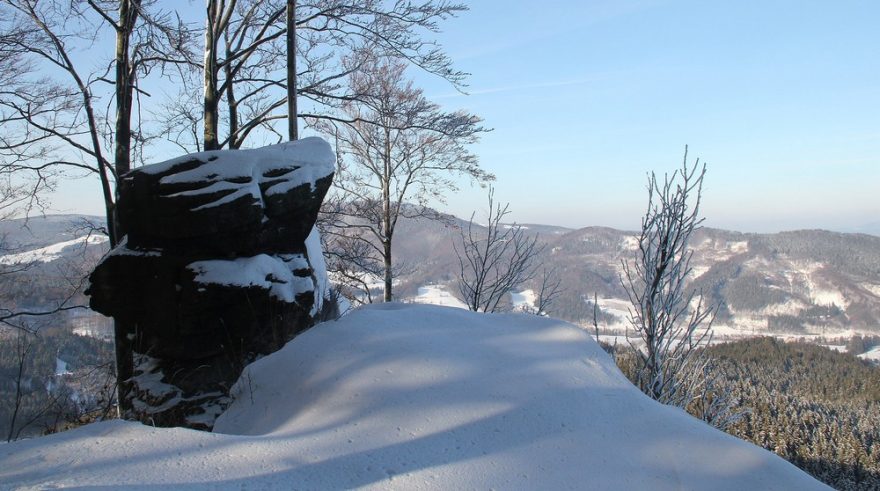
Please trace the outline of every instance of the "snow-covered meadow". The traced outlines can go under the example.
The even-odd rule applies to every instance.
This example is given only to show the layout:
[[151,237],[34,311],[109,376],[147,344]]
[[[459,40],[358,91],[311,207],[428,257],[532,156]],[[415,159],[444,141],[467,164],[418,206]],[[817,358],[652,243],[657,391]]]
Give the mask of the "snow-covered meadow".
[[83,249],[89,245],[102,244],[108,241],[107,237],[103,235],[86,235],[40,248],[17,253],[13,253],[0,256],[0,265],[11,265],[26,264],[36,262],[47,263],[63,257],[64,253],[78,248]]

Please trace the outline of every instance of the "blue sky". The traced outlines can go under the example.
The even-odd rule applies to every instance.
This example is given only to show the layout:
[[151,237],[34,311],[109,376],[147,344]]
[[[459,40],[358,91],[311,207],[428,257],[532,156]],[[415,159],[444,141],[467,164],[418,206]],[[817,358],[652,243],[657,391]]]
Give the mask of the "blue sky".
[[[646,171],[670,172],[680,163],[686,143],[691,155],[708,162],[704,210],[708,225],[747,231],[768,231],[797,228],[849,229],[880,220],[880,28],[880,2],[740,1],[575,1],[509,2],[493,1],[472,2],[471,11],[448,24],[440,39],[460,68],[471,73],[469,96],[458,96],[441,83],[421,76],[427,92],[450,108],[464,108],[479,114],[493,130],[477,148],[483,166],[498,175],[496,197],[510,202],[516,220],[573,226],[603,225],[635,229],[644,210]],[[466,187],[450,200],[450,210],[462,216],[483,205],[483,191]]]
[[[444,24],[437,38],[461,69],[470,73],[468,95],[459,94],[445,82],[424,74],[414,74],[429,96],[450,109],[464,108],[481,116],[492,130],[474,149],[485,168],[497,176],[496,198],[509,203],[516,221],[576,227],[598,225],[635,229],[644,211],[646,171],[670,172],[680,164],[685,145],[709,165],[703,207],[708,226],[758,232],[803,228],[823,228],[848,231],[880,220],[880,27],[880,1],[667,1],[603,0],[524,2],[482,0],[472,2],[470,11]],[[461,191],[450,195],[445,210],[465,217],[485,207],[486,191],[463,182]],[[101,208],[62,192],[55,201],[59,210],[100,213]]]

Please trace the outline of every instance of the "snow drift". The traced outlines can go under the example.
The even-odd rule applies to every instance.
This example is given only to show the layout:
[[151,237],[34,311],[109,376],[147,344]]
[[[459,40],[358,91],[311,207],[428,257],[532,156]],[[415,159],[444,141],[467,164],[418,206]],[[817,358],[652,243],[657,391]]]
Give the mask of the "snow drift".
[[306,489],[372,488],[379,489],[826,489],[821,483],[769,452],[718,431],[676,409],[656,404],[632,387],[609,358],[582,330],[563,322],[523,314],[489,315],[436,306],[387,304],[357,310],[339,321],[318,325],[295,339],[280,351],[249,365],[233,389],[236,401],[217,421],[214,434],[182,429],[159,429],[120,420],[96,424],[52,436],[0,446],[0,482],[5,489],[64,487],[128,487],[142,489]]

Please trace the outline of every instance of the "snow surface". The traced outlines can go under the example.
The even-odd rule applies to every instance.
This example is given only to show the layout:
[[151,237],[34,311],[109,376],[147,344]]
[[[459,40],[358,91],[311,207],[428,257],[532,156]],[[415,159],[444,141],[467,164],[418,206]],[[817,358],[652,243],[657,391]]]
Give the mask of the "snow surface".
[[600,310],[614,316],[616,321],[600,327],[626,330],[630,329],[630,314],[631,304],[628,300],[613,298],[596,298]]
[[877,346],[866,352],[858,355],[858,357],[867,360],[872,361],[876,363],[880,363],[880,346]]
[[90,245],[100,244],[108,241],[108,237],[101,235],[89,235],[57,243],[46,247],[14,254],[9,254],[0,256],[0,264],[5,265],[25,264],[35,262],[50,262],[60,258],[66,249],[78,246],[83,247]]
[[59,434],[0,446],[0,489],[94,488],[163,489],[548,489],[799,489],[828,489],[776,455],[714,429],[678,410],[652,401],[633,388],[610,359],[581,329],[560,321],[525,314],[478,314],[458,309],[408,304],[384,304],[361,308],[335,322],[322,323],[299,336],[280,351],[248,366],[232,391],[238,398],[218,420],[213,434],[184,429],[160,429],[122,421],[102,422]]
[[634,251],[638,249],[639,242],[638,237],[632,236],[624,236],[621,240],[620,249],[628,251]]
[[427,285],[418,288],[418,294],[410,300],[415,303],[427,304],[452,307],[462,309],[468,309],[467,305],[448,291],[446,286],[442,285]]
[[68,363],[61,359],[56,357],[55,370],[55,376],[60,376],[71,375],[72,373],[68,368]]
[[313,291],[314,286],[311,278],[298,277],[293,274],[291,270],[307,268],[308,264],[302,255],[289,255],[284,260],[264,254],[255,256],[240,258],[232,260],[211,260],[199,261],[189,264],[187,268],[195,273],[195,281],[204,284],[230,285],[248,287],[254,286],[270,291],[270,295],[283,301],[291,303],[295,301],[296,295],[308,291]]
[[513,305],[514,310],[518,311],[533,312],[537,309],[536,305],[537,295],[532,289],[527,289],[520,292],[511,292],[511,302]]
[[330,296],[330,283],[328,277],[327,267],[321,243],[321,238],[320,233],[317,227],[313,226],[311,231],[305,241],[306,250],[313,273],[315,284],[315,297],[313,306],[310,315],[314,316],[318,312],[322,309],[324,298]]
[[139,172],[155,175],[169,172],[174,166],[195,160],[205,162],[193,168],[174,173],[160,178],[159,182],[164,185],[181,184],[206,184],[202,187],[176,193],[169,196],[209,196],[219,192],[229,192],[221,198],[198,207],[194,211],[227,203],[248,195],[257,200],[261,199],[260,184],[268,185],[264,191],[267,196],[285,193],[304,184],[309,184],[313,192],[317,181],[335,171],[335,154],[329,144],[319,137],[309,137],[300,140],[254,149],[230,151],[226,150],[201,152],[182,156],[163,162],[139,168]]
[[880,297],[880,285],[878,285],[870,283],[863,283],[862,285],[864,289],[865,289],[873,295],[877,297]]
[[335,164],[335,156],[328,142],[319,137],[308,137],[299,140],[253,149],[241,149],[233,152],[225,151],[206,151],[181,156],[159,163],[141,167],[139,171],[154,175],[168,172],[174,166],[194,159],[211,162],[211,166],[200,165],[193,170],[164,177],[162,182],[202,182],[216,178],[218,174],[225,177],[249,177],[253,166],[260,167],[265,172],[287,168],[288,162],[307,167],[329,168],[331,173]]
[[128,247],[128,236],[125,236],[118,245],[109,251],[108,256],[131,256],[154,257],[158,257],[162,255],[162,249],[154,248],[147,249],[139,248],[135,250]]

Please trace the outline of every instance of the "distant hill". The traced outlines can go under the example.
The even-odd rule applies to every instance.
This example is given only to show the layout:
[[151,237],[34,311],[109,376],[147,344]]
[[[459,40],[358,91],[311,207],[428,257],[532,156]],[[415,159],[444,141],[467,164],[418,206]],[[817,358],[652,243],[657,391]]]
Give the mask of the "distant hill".
[[[705,228],[696,233],[691,244],[694,249],[692,285],[719,306],[716,335],[765,334],[792,336],[850,336],[854,333],[875,334],[880,332],[880,237],[866,234],[853,234],[814,230],[806,230],[767,234],[744,233]],[[526,232],[537,234],[546,247],[541,259],[546,268],[555,270],[561,280],[561,292],[548,314],[583,325],[592,321],[592,308],[587,299],[598,296],[604,327],[622,328],[626,310],[625,293],[620,284],[621,261],[633,258],[636,245],[634,233],[605,227],[589,227],[575,230],[529,223]],[[396,288],[398,298],[413,298],[425,285],[439,285],[454,294],[459,267],[453,242],[467,221],[447,215],[444,221],[401,219],[395,236],[394,259],[407,271]],[[51,247],[84,235],[83,224],[89,221],[101,224],[101,218],[79,215],[58,215],[0,222],[0,233],[10,243],[19,244],[18,252],[48,247],[57,257],[44,256],[52,261],[83,253],[83,247],[68,247],[59,252]],[[87,248],[92,256],[106,250],[106,243],[91,243]],[[537,283],[524,288],[537,289]]]
[[73,214],[65,214],[61,215],[47,215],[5,220],[0,220],[0,238],[3,238],[3,242],[19,250],[31,250],[67,241],[85,235],[88,224],[95,224],[101,226],[105,225],[105,218],[96,216]]
[[[806,230],[767,234],[744,233],[704,228],[693,236],[692,286],[720,305],[717,319],[718,335],[752,334],[850,336],[853,332],[880,333],[880,237],[864,234],[850,234],[817,230]],[[595,293],[604,312],[617,318],[605,324],[622,328],[626,310],[625,293],[620,284],[621,262],[634,256],[636,245],[634,233],[603,227],[589,227],[576,230],[530,227],[547,246],[542,260],[546,268],[555,269],[562,282],[562,291],[548,314],[570,321],[586,323],[592,320],[592,309],[587,301]],[[462,220],[447,224],[427,221],[404,221],[395,238],[396,259],[410,265],[413,272],[401,278],[397,293],[404,297],[415,295],[419,287],[428,284],[446,284],[448,291],[455,292],[458,264],[452,244]],[[538,288],[535,283],[526,288]]]
[[872,222],[871,223],[865,224],[857,228],[856,232],[863,233],[878,236],[880,236],[880,221]]

